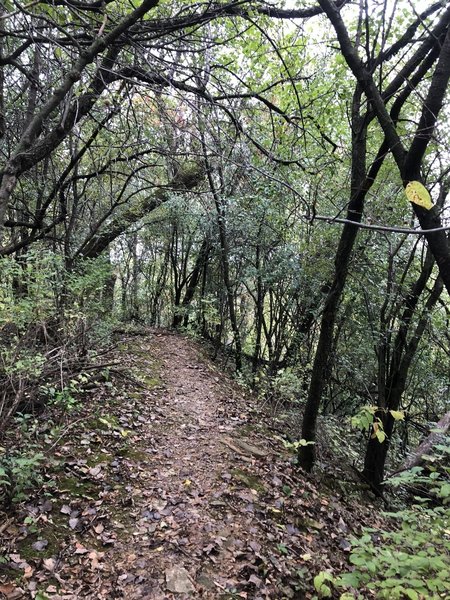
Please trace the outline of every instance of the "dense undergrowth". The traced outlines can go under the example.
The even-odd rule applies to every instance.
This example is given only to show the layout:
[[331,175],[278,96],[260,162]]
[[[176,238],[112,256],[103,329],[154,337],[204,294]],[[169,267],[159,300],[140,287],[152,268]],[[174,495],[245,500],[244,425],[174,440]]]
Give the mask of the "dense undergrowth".
[[[101,365],[102,348],[108,343],[112,322],[105,313],[103,291],[109,274],[101,261],[93,262],[86,261],[78,271],[68,272],[57,254],[37,250],[29,253],[23,261],[7,258],[1,259],[0,312],[0,478],[2,488],[0,498],[5,505],[23,501],[31,490],[41,483],[40,468],[44,458],[38,444],[39,438],[57,437],[63,423],[67,420],[85,390],[95,385],[97,380],[104,378],[108,368]],[[2,442],[9,427],[18,431],[23,443],[13,448],[4,447]],[[53,421],[44,423],[49,406],[54,408]]]

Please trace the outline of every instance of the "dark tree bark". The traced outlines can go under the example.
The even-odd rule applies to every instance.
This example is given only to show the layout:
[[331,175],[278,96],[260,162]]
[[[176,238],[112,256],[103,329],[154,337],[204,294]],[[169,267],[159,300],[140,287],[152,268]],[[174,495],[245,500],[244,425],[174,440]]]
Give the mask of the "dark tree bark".
[[264,314],[264,304],[265,292],[262,280],[261,269],[261,247],[259,243],[256,246],[255,258],[256,280],[255,316],[255,343],[252,361],[252,372],[256,373],[260,364],[261,352],[262,331]]
[[[120,23],[104,36],[97,37],[91,44],[81,52],[64,77],[61,83],[36,113],[26,127],[19,141],[5,165],[3,169],[0,187],[0,233],[3,227],[10,197],[13,192],[20,174],[29,169],[51,153],[67,136],[77,122],[86,115],[112,80],[114,79],[113,68],[121,49],[120,45],[112,46],[126,32],[133,27],[141,18],[158,4],[158,0],[143,0],[142,4],[123,19]],[[49,117],[61,105],[76,82],[80,80],[87,66],[93,63],[102,52],[108,50],[96,72],[87,92],[75,101],[61,122],[42,138],[40,136]]]
[[205,137],[205,129],[204,124],[200,119],[200,135],[207,176],[210,190],[213,198],[216,211],[217,223],[219,238],[222,273],[223,282],[226,292],[226,296],[230,323],[233,334],[235,350],[235,365],[238,372],[242,371],[242,348],[241,337],[236,312],[234,292],[230,274],[229,249],[229,243],[226,220],[227,216],[225,203],[222,194],[226,188],[222,170],[218,168],[219,187],[214,180],[213,169],[209,157],[209,153]]
[[[326,298],[322,316],[319,339],[314,359],[312,374],[304,413],[301,438],[313,443],[305,446],[300,446],[298,457],[299,464],[303,469],[310,471],[314,465],[315,453],[316,425],[323,393],[330,377],[330,358],[333,342],[335,322],[342,293],[347,277],[350,260],[358,230],[355,226],[346,224],[343,229],[335,259],[335,274]],[[351,197],[347,214],[348,219],[357,223],[361,221],[365,197],[364,182],[366,178],[366,146],[367,126],[365,116],[361,114],[361,101],[362,91],[358,84],[354,94],[352,108],[352,186]]]
[[[330,0],[319,0],[320,5],[334,26],[342,52],[358,83],[359,90],[364,93],[385,135],[385,139],[372,166],[368,175],[353,192],[347,216],[348,220],[357,222],[361,220],[365,197],[376,177],[388,150],[392,152],[405,185],[410,181],[406,176],[420,180],[420,170],[423,157],[433,132],[450,76],[450,35],[448,25],[450,21],[450,8],[445,11],[435,31],[431,33],[428,47],[433,49],[417,71],[412,85],[400,94],[389,113],[386,107],[386,102],[400,85],[399,80],[393,82],[384,96],[377,88],[370,72],[364,65],[351,41],[338,9]],[[317,418],[324,389],[328,381],[331,367],[330,360],[336,315],[347,275],[349,263],[357,232],[356,226],[346,224],[342,233],[335,260],[335,274],[325,301],[321,324],[321,328],[305,410],[301,438],[314,443],[299,448],[299,464],[306,470],[312,470],[315,456],[314,448]],[[419,126],[408,153],[404,147],[396,130],[396,122],[401,108],[414,86],[418,84],[435,60],[437,45],[439,59],[429,89]],[[426,233],[426,239],[438,265],[443,282],[450,292],[450,248],[444,231]],[[423,229],[440,228],[441,222],[437,209],[426,210],[414,204],[413,207]],[[417,67],[417,61],[425,56],[423,45],[405,67],[412,73]],[[355,167],[354,160],[359,161],[353,136],[352,145],[352,187],[355,181]],[[368,114],[364,122],[366,129],[369,119]],[[352,131],[354,137],[356,129],[353,124]],[[439,43],[445,34],[442,47]]]
[[443,283],[441,278],[437,279],[427,300],[421,317],[409,341],[407,341],[407,336],[411,323],[411,319],[432,272],[433,260],[429,258],[425,263],[423,268],[407,299],[407,303],[402,316],[399,330],[393,345],[393,353],[390,365],[387,366],[385,396],[379,403],[379,409],[374,416],[381,420],[386,437],[385,441],[381,444],[372,431],[369,438],[364,461],[363,477],[378,494],[382,492],[381,486],[391,437],[395,426],[395,420],[390,412],[399,410],[402,398],[406,388],[410,367],[429,319],[429,314],[438,301],[443,289]]
[[186,281],[186,290],[183,299],[180,304],[181,311],[175,313],[172,324],[172,327],[179,328],[183,322],[185,328],[188,324],[188,315],[184,314],[190,305],[194,297],[201,275],[207,264],[211,248],[211,243],[208,237],[203,242],[197,255],[193,269]]
[[[450,77],[450,7],[445,10],[441,19],[446,28],[446,35],[439,54],[439,59],[430,84],[418,127],[408,152],[396,131],[395,123],[389,114],[386,104],[369,71],[365,67],[351,41],[344,23],[336,7],[328,0],[319,0],[320,5],[329,18],[335,29],[343,56],[363,90],[385,135],[387,143],[396,163],[405,186],[411,181],[416,180],[421,181],[421,170],[423,157],[433,134]],[[433,231],[424,235],[434,256],[446,289],[450,294],[450,246],[444,231]],[[428,210],[414,203],[413,208],[423,230],[442,228],[442,224],[439,214],[435,208]]]

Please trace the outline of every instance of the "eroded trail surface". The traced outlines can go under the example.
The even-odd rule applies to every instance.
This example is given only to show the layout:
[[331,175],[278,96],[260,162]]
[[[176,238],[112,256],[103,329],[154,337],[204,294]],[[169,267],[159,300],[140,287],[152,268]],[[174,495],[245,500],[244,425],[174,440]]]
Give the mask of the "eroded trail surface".
[[94,389],[56,441],[49,434],[44,452],[48,459],[42,490],[27,501],[2,528],[5,563],[0,569],[0,592],[9,600],[25,597],[45,599],[99,598],[156,599],[187,598],[237,598],[258,599],[307,598],[314,596],[313,576],[323,569],[341,568],[355,516],[341,497],[319,493],[311,481],[297,474],[281,441],[268,431],[255,409],[255,403],[237,384],[217,369],[197,343],[170,332],[156,330],[145,335],[123,337],[116,350],[107,359],[116,364],[113,382]]

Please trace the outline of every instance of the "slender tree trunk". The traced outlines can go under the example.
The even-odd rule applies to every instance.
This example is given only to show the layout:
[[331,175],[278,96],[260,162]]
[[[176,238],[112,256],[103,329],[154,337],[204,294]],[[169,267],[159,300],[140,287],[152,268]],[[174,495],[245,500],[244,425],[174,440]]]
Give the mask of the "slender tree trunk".
[[[349,37],[346,27],[336,7],[328,0],[318,0],[334,27],[344,56],[358,83],[357,88],[363,91],[385,135],[385,139],[367,176],[350,202],[350,209],[347,216],[349,220],[360,221],[365,198],[377,175],[388,149],[392,152],[405,185],[412,179],[420,179],[420,168],[425,151],[431,138],[450,75],[450,34],[448,28],[450,10],[446,11],[439,25],[440,29],[437,38],[431,32],[430,43],[435,45],[435,49],[419,67],[416,58],[406,66],[409,70],[406,76],[416,71],[411,78],[410,85],[398,96],[389,114],[385,104],[388,94],[384,95],[378,90],[370,73],[365,67]],[[330,370],[329,359],[332,342],[326,336],[332,336],[337,310],[347,274],[348,266],[356,234],[355,228],[350,225],[343,230],[335,262],[335,276],[326,299],[321,329],[305,411],[302,437],[308,441],[315,441],[317,417],[323,392]],[[412,91],[420,82],[433,64],[438,55],[438,63],[430,85],[421,120],[409,152],[404,147],[396,130],[396,124],[401,108]],[[437,263],[446,287],[450,292],[450,248],[445,232],[439,231],[427,233],[426,238]],[[414,203],[413,207],[423,229],[441,228],[441,222],[437,209],[425,210]],[[314,445],[308,445],[299,449],[299,464],[308,471],[312,468],[314,461]],[[356,146],[353,140],[352,145],[352,171],[355,166],[354,162]],[[440,44],[442,31],[446,35],[444,43]],[[353,139],[357,131],[353,117]],[[365,128],[372,116],[366,115]],[[397,82],[389,93],[396,92]],[[352,188],[355,179],[352,173]]]
[[131,241],[132,261],[132,273],[131,306],[131,319],[134,321],[139,322],[139,266],[138,245],[138,241],[137,234],[133,234]]
[[[19,175],[29,169],[51,153],[67,136],[75,124],[81,120],[91,109],[114,76],[113,67],[122,46],[118,44],[114,48],[114,43],[149,11],[157,6],[159,0],[143,0],[142,4],[125,17],[105,35],[96,37],[94,41],[82,51],[66,72],[60,83],[36,113],[26,128],[5,165],[0,183],[0,242],[2,238],[5,217],[11,196],[17,183]],[[95,61],[109,47],[103,58],[86,93],[76,99],[66,115],[65,121],[40,138],[43,128],[49,117],[64,101],[76,82],[80,80],[87,67]]]
[[234,339],[235,351],[235,359],[236,369],[239,373],[242,369],[242,349],[241,338],[236,314],[234,292],[230,276],[229,253],[229,245],[226,222],[226,211],[224,202],[221,195],[225,190],[225,183],[221,169],[218,170],[220,182],[220,188],[217,187],[213,177],[213,171],[208,156],[208,149],[206,144],[203,123],[200,123],[200,127],[202,146],[209,186],[214,200],[216,211],[219,236],[222,271],[223,281],[225,286],[229,317]]
[[192,272],[187,279],[186,286],[186,290],[181,305],[182,310],[175,313],[172,324],[172,327],[177,328],[181,326],[182,322],[184,322],[184,326],[187,326],[188,322],[186,310],[188,309],[194,297],[204,266],[208,260],[210,249],[210,242],[207,237],[203,242],[196,259]]
[[[4,138],[6,131],[5,114],[4,91],[5,78],[4,73],[4,67],[2,63],[0,66],[0,139]],[[4,36],[0,36],[0,62],[1,64],[4,54]],[[3,2],[0,2],[0,18],[4,16],[6,13]]]
[[[426,327],[429,320],[429,314],[439,299],[444,287],[442,280],[439,276],[435,283],[426,304],[422,315],[410,341],[407,345],[405,340],[412,315],[411,305],[405,311],[404,319],[394,346],[394,355],[387,378],[385,407],[374,415],[381,419],[386,436],[386,440],[380,443],[374,434],[370,436],[366,451],[363,473],[365,479],[377,493],[381,493],[381,487],[390,440],[395,426],[395,421],[390,411],[396,411],[400,408],[402,399],[406,386],[410,367]],[[420,296],[419,286],[422,286],[422,279],[419,277],[417,289],[418,295],[410,301],[416,306]],[[423,285],[424,289],[428,276]]]
[[207,290],[208,274],[208,262],[206,262],[203,268],[202,273],[201,279],[200,302],[200,307],[198,323],[199,329],[201,331],[201,335],[206,338],[208,326],[205,311],[205,303]]
[[[335,270],[334,277],[326,298],[321,321],[321,326],[317,348],[315,355],[307,400],[304,413],[301,438],[311,443],[305,446],[300,446],[298,458],[300,466],[309,472],[313,468],[315,456],[316,425],[323,393],[329,379],[331,366],[330,357],[333,344],[334,329],[339,306],[346,279],[358,228],[352,225],[346,224],[342,233],[335,259]],[[365,195],[362,191],[364,182],[366,178],[366,126],[365,119],[361,115],[361,97],[362,91],[358,85],[353,98],[352,119],[352,191],[347,218],[357,223],[361,221]]]
[[[410,181],[421,180],[421,169],[424,156],[434,131],[447,89],[450,78],[450,7],[445,10],[439,24],[444,29],[445,37],[440,47],[438,61],[429,86],[427,96],[422,105],[422,112],[418,126],[409,150],[406,149],[396,129],[395,121],[387,110],[385,98],[377,87],[371,74],[362,61],[350,38],[344,22],[335,5],[329,0],[317,0],[334,26],[343,56],[365,94],[384,133],[386,141],[396,163],[405,187]],[[423,230],[439,230],[427,232],[425,236],[437,264],[446,289],[450,294],[450,245],[446,235],[442,228],[442,222],[438,211],[433,207],[430,211],[415,203],[411,204]],[[430,36],[436,41],[436,39],[431,31]]]
[[151,298],[150,315],[150,323],[153,325],[159,324],[161,320],[160,307],[160,300],[164,290],[167,279],[168,269],[170,254],[170,244],[167,244],[163,260],[155,286],[155,290]]
[[226,291],[230,322],[234,338],[235,350],[235,357],[236,369],[239,373],[242,369],[242,350],[240,333],[237,321],[233,288],[230,277],[229,256],[229,249],[224,210],[220,200],[216,198],[217,217],[218,223],[222,262],[222,271],[224,284]]
[[257,288],[256,293],[255,320],[255,344],[252,363],[252,372],[256,373],[258,369],[259,361],[261,357],[261,351],[262,327],[264,304],[264,291],[260,269],[261,269],[261,248],[259,244],[256,245],[256,255],[255,266],[257,274],[257,279],[256,284]]

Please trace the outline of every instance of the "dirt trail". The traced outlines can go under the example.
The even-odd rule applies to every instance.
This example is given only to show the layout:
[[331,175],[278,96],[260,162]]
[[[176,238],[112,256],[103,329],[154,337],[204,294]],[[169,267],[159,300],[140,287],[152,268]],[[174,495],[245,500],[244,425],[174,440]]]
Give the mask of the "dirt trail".
[[[144,335],[123,337],[113,355],[104,358],[120,364],[112,383],[93,390],[62,434],[42,449],[48,460],[44,484],[2,529],[6,561],[0,565],[0,596],[12,600],[23,598],[59,600],[125,598],[129,600],[160,600],[176,598],[230,599],[243,598],[250,600],[312,598],[315,593],[312,578],[321,570],[342,569],[349,546],[347,539],[357,523],[354,506],[346,504],[341,494],[317,491],[317,482],[298,473],[281,441],[267,430],[251,396],[210,361],[198,343],[170,332],[157,330]],[[45,429],[39,433],[39,439],[46,439]]]
[[[253,513],[235,509],[227,501],[231,481],[239,464],[250,465],[269,452],[260,444],[242,445],[241,434],[233,442],[233,436],[248,420],[245,403],[235,384],[205,361],[192,341],[168,333],[155,335],[150,343],[152,354],[159,360],[161,376],[165,389],[161,394],[160,405],[164,412],[164,423],[161,429],[149,425],[147,434],[157,452],[156,460],[149,462],[133,491],[135,508],[139,507],[144,520],[149,520],[151,533],[144,545],[139,534],[143,519],[138,521],[134,543],[127,548],[134,560],[119,558],[116,568],[127,573],[127,579],[121,577],[125,598],[172,598],[169,588],[190,591],[196,597],[217,598],[242,580],[242,563],[236,561],[236,552],[243,552],[248,545],[258,548],[263,532]],[[248,503],[256,500],[259,492],[247,490],[243,495]],[[189,577],[186,581],[185,570]]]

